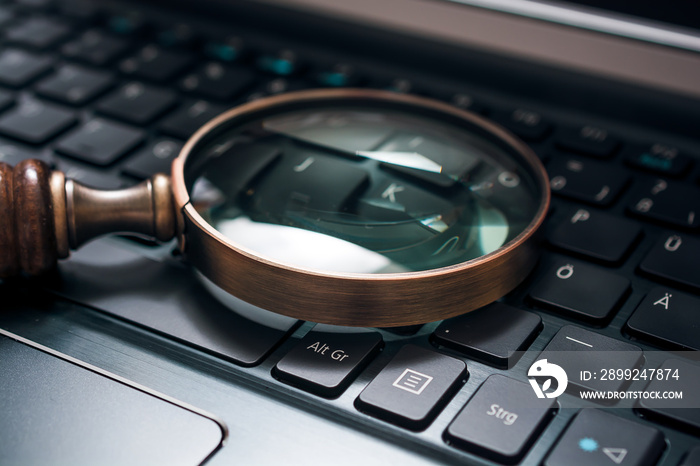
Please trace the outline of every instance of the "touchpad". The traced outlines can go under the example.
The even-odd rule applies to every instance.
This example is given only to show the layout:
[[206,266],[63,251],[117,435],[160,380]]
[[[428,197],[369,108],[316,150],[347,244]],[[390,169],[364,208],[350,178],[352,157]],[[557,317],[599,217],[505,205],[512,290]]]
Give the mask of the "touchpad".
[[201,464],[220,446],[224,438],[225,427],[194,408],[185,407],[110,375],[89,367],[82,367],[80,363],[31,343],[17,341],[0,331],[0,464],[11,465],[69,464],[73,465],[146,464],[192,465]]

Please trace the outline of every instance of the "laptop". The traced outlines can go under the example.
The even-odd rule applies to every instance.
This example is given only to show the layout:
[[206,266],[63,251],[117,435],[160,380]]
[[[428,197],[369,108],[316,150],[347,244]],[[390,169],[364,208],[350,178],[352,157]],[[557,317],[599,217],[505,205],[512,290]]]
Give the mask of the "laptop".
[[4,279],[0,287],[0,464],[391,464],[700,465],[700,47],[700,9],[691,2],[636,3],[587,0],[567,2],[475,0],[354,0],[169,1],[10,0],[0,3],[0,160],[12,165],[34,157],[91,187],[110,189],[128,187],[158,172],[170,173],[170,164],[196,129],[229,108],[269,96],[313,88],[357,87],[423,96],[484,117],[528,144],[547,169],[552,196],[536,267],[519,286],[494,303],[458,317],[412,326],[344,329],[281,316],[223,294],[188,266],[174,244],[121,236],[93,240],[39,279]]

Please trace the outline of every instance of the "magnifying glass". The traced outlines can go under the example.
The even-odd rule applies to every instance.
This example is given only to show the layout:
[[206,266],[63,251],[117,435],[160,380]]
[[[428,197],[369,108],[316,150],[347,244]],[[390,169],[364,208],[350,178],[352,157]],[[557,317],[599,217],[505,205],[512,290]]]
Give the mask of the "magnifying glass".
[[266,310],[303,320],[345,326],[386,327],[418,324],[456,316],[495,301],[516,287],[532,270],[538,258],[538,231],[548,210],[550,194],[546,172],[530,149],[503,129],[478,116],[430,99],[375,90],[336,89],[295,92],[248,103],[220,115],[195,133],[172,164],[172,177],[159,174],[139,185],[116,191],[102,191],[86,187],[37,161],[26,161],[13,168],[0,163],[0,219],[15,219],[0,226],[0,276],[37,275],[51,269],[57,260],[91,239],[110,233],[134,233],[165,241],[176,237],[184,257],[211,283],[238,298]]

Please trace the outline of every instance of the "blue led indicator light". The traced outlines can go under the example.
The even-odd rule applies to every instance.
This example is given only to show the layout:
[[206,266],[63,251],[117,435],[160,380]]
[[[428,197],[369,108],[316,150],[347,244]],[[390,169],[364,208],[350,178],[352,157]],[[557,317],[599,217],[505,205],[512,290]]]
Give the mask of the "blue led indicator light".
[[599,446],[598,442],[594,439],[589,437],[586,437],[579,440],[578,445],[580,449],[586,452],[593,452],[598,450]]

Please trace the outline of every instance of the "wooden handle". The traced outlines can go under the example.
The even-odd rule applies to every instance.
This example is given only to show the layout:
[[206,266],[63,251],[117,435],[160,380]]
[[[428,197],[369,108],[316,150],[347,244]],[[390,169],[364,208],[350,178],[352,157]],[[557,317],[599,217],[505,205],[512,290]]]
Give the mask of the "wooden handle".
[[0,278],[7,278],[23,273],[31,276],[40,275],[52,269],[59,258],[68,257],[70,249],[76,249],[86,242],[99,236],[112,233],[128,233],[137,234],[161,241],[172,240],[176,229],[176,215],[169,177],[158,174],[138,185],[120,190],[104,191],[90,188],[66,177],[60,172],[51,170],[44,162],[36,160],[26,160],[13,168],[4,163],[0,163]]

